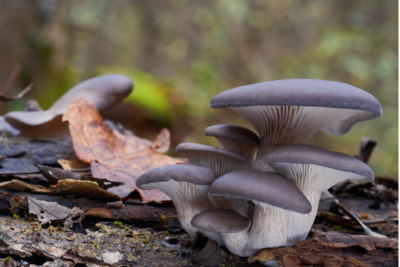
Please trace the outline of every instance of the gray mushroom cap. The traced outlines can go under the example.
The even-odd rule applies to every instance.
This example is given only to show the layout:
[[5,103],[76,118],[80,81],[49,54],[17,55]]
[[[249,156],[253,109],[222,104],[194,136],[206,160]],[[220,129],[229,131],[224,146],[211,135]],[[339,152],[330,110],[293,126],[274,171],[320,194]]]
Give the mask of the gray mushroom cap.
[[211,185],[217,178],[221,176],[218,172],[202,167],[192,165],[180,164],[175,164],[157,168],[147,172],[138,177],[136,181],[136,186],[141,189],[146,189],[141,186],[146,184],[162,182],[168,182],[169,180],[173,180],[179,182],[187,182],[192,183],[198,185]]
[[251,143],[253,143],[257,145],[259,144],[259,138],[257,134],[256,134],[252,131],[246,128],[239,126],[223,124],[219,124],[221,125],[216,125],[207,127],[204,131],[205,136],[212,136],[225,139],[232,141]]
[[246,157],[236,152],[229,150],[221,148],[214,147],[206,145],[191,143],[180,143],[176,148],[176,152],[182,155],[186,156],[188,151],[189,152],[200,151],[224,155],[235,159],[241,161],[251,164],[251,161]]
[[221,209],[216,209],[214,210],[210,210],[204,211],[194,216],[191,221],[191,225],[196,228],[206,231],[222,233],[236,233],[246,231],[248,230],[251,224],[251,221],[237,212],[233,210]]
[[5,115],[5,120],[15,128],[21,131],[21,134],[30,137],[52,137],[51,132],[56,128],[62,127],[61,117],[71,103],[72,104],[77,98],[84,98],[90,102],[101,112],[110,108],[117,104],[130,94],[133,88],[133,83],[127,76],[121,75],[105,75],[86,80],[73,87],[61,97],[46,111],[19,111],[11,112]]
[[215,196],[223,196],[240,198],[268,204],[287,210],[304,214],[306,214],[310,212],[312,208],[310,203],[304,195],[289,179],[282,175],[277,173],[267,172],[252,170],[241,170],[243,171],[232,172],[224,175],[217,179],[210,187],[210,195]]
[[309,164],[321,166],[341,171],[355,173],[368,178],[365,182],[372,182],[374,179],[374,172],[369,166],[356,158],[346,154],[330,151],[319,147],[303,144],[295,144],[281,147],[269,153],[262,158],[262,162],[269,164],[278,163],[286,163]]
[[225,91],[217,95],[211,100],[210,104],[212,108],[227,108],[257,106],[303,106],[332,108],[356,110],[365,111],[361,113],[352,113],[345,117],[338,118],[338,121],[332,122],[330,126],[320,130],[329,133],[339,135],[346,133],[358,122],[375,119],[381,116],[382,112],[382,108],[378,100],[370,94],[356,87],[344,83],[329,81],[309,79],[289,79],[283,80],[272,81],[243,86]]

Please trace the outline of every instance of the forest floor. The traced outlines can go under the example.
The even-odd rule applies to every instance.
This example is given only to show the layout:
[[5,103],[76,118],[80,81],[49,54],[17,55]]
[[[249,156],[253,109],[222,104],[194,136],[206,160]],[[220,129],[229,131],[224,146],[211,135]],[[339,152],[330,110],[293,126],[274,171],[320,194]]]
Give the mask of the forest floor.
[[[377,176],[375,182],[366,185],[347,183],[336,189],[335,198],[368,227],[364,229],[357,221],[346,215],[331,202],[327,205],[321,205],[316,219],[307,239],[292,246],[261,250],[247,259],[232,254],[225,248],[214,247],[199,236],[195,240],[185,233],[178,222],[175,207],[170,203],[153,203],[143,204],[138,198],[138,194],[134,194],[116,201],[103,190],[90,188],[85,184],[65,184],[56,190],[51,189],[51,183],[36,168],[33,163],[60,168],[59,159],[76,159],[72,142],[47,139],[26,139],[6,137],[0,146],[1,164],[0,190],[0,266],[231,266],[264,266],[259,263],[274,259],[281,266],[398,266],[398,184],[396,180]],[[68,191],[75,186],[84,187],[87,195],[74,195],[74,191]],[[66,214],[64,220],[55,220],[56,214],[65,208]],[[79,214],[72,214],[73,208],[78,208],[85,213],[84,220],[80,220]],[[36,202],[45,212],[37,213],[32,207]],[[68,220],[82,223],[74,223],[71,229],[63,226]],[[52,220],[52,224],[40,224],[45,219]],[[386,238],[376,237],[376,233],[387,236]],[[38,216],[42,216],[42,220],[38,220]],[[81,174],[88,171],[82,170]]]

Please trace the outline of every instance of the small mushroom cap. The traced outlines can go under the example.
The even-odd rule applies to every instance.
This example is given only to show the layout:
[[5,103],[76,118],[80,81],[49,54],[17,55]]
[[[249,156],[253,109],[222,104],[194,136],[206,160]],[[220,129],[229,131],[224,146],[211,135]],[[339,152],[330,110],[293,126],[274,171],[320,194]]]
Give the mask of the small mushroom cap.
[[198,185],[211,185],[217,178],[221,176],[218,172],[202,167],[192,165],[180,164],[170,165],[154,169],[145,173],[138,177],[136,181],[136,186],[141,189],[146,189],[141,187],[142,185],[161,182],[166,182],[172,180],[179,182],[189,182]]
[[221,209],[217,209],[211,210],[204,211],[194,216],[191,221],[192,226],[201,230],[220,233],[236,233],[246,231],[248,230],[251,224],[251,221],[237,212],[233,210]]
[[305,214],[311,212],[312,207],[309,201],[304,195],[289,179],[282,175],[277,173],[267,172],[252,170],[241,170],[243,171],[232,172],[224,175],[217,179],[210,187],[210,194],[213,196],[224,196],[241,198],[254,201],[268,204],[287,210]]
[[278,163],[286,163],[309,164],[326,167],[337,170],[355,173],[368,178],[367,182],[372,182],[374,179],[374,172],[369,166],[356,158],[346,154],[330,151],[319,147],[303,144],[295,144],[281,147],[269,153],[262,158],[262,162],[269,164]]
[[[105,75],[86,80],[73,87],[61,97],[46,111],[24,111],[26,112],[17,111],[11,112],[5,115],[5,120],[17,129],[22,129],[28,125],[41,125],[55,119],[59,122],[61,122],[61,116],[72,102],[79,98],[83,98],[95,105],[100,112],[112,107],[129,95],[133,88],[133,83],[129,78],[123,75]],[[51,130],[52,126],[49,126],[50,129],[43,129],[46,130]]]
[[238,160],[251,164],[251,161],[246,157],[236,152],[229,150],[206,145],[191,143],[180,143],[176,148],[176,152],[180,154],[185,156],[185,152],[194,151],[200,151],[219,154],[225,155]]
[[121,101],[131,93],[133,89],[133,84],[131,79],[127,76],[116,74],[106,75],[96,77],[83,81],[72,88],[55,102],[50,108],[50,110],[65,110],[76,98],[84,98],[93,104],[100,112],[113,106]]
[[259,144],[259,138],[257,134],[256,134],[252,131],[246,128],[239,126],[223,124],[219,124],[221,125],[216,125],[207,127],[204,131],[205,136],[212,136],[221,138],[233,141],[251,143],[253,143],[257,145]]

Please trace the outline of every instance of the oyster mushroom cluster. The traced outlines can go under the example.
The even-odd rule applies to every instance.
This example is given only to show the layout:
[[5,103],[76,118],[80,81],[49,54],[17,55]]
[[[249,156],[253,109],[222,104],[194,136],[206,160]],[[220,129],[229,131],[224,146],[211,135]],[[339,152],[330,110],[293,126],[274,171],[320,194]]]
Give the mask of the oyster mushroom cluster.
[[376,98],[363,90],[347,84],[329,81],[306,79],[291,79],[266,82],[244,86],[222,92],[211,100],[211,108],[229,108],[245,118],[256,129],[257,134],[246,128],[230,125],[217,125],[206,128],[204,133],[217,139],[221,148],[183,142],[176,147],[176,151],[190,161],[191,165],[174,165],[155,169],[142,175],[136,182],[140,189],[159,189],[171,197],[177,209],[179,219],[184,229],[192,236],[198,231],[228,248],[233,253],[240,256],[248,256],[260,249],[271,247],[288,246],[305,239],[314,221],[321,193],[339,182],[350,179],[363,183],[374,181],[374,173],[366,164],[352,156],[301,143],[320,131],[336,135],[342,135],[350,131],[355,124],[381,117],[382,107]]

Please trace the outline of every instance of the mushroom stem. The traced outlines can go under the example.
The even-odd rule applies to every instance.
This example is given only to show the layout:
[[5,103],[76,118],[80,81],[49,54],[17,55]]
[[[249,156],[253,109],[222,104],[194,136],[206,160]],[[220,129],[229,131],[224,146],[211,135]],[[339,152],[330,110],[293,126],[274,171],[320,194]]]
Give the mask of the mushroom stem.
[[230,252],[236,255],[243,257],[247,257],[251,255],[251,254],[255,252],[254,250],[250,250],[248,241],[249,237],[249,230],[241,232],[235,233],[222,233],[221,235],[225,245]]
[[288,226],[287,241],[287,245],[290,246],[306,238],[314,222],[318,209],[318,204],[321,196],[321,192],[313,190],[301,190],[310,202],[312,206],[312,211],[308,214],[302,214],[294,212],[288,212]]
[[[177,182],[173,180],[166,182],[158,183],[156,187],[153,188],[148,185],[142,185],[142,188],[147,189],[158,189],[163,192],[171,198],[176,208],[179,220],[182,226],[189,235],[193,237],[195,236],[198,230],[192,226],[190,222],[195,215],[206,210],[216,209],[207,197],[210,186],[208,185],[198,185],[188,182]],[[223,242],[219,233],[217,233],[202,231],[203,234],[209,238],[217,242],[219,246],[223,246]]]
[[318,208],[318,204],[322,193],[337,183],[348,179],[352,179],[365,182],[365,176],[350,172],[335,170],[322,166],[307,164],[270,163],[274,168],[274,169],[288,178],[299,188],[306,197],[312,206],[312,211],[308,214],[300,214],[293,212],[289,212],[288,219],[289,217],[288,245],[292,245],[297,242],[305,239],[312,226],[315,219]]
[[249,244],[249,250],[253,252],[263,248],[285,246],[287,243],[288,211],[271,205],[254,201],[255,205],[254,218],[253,216],[252,225],[250,229],[249,240],[252,240]]

